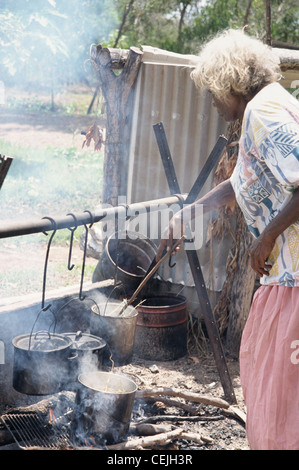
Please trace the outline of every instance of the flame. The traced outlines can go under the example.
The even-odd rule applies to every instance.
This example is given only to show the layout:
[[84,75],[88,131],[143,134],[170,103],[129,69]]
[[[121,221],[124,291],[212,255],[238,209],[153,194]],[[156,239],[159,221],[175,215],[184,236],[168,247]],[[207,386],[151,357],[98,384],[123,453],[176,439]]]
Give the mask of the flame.
[[49,419],[48,424],[50,424],[54,421],[55,421],[56,418],[55,417],[54,410],[50,408],[49,411]]

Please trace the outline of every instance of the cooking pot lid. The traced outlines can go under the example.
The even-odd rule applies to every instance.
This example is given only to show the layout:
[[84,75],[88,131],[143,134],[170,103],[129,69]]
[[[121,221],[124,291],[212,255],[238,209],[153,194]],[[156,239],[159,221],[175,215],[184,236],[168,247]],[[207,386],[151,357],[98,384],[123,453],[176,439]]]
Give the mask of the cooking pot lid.
[[41,331],[33,334],[22,335],[13,339],[14,346],[24,350],[38,351],[45,352],[49,352],[64,349],[71,345],[71,339],[67,338],[62,335],[54,334],[45,331]]
[[106,347],[106,343],[102,338],[88,334],[83,333],[80,331],[76,332],[78,333],[65,333],[66,337],[71,339],[72,343],[72,348],[82,350],[92,350]]

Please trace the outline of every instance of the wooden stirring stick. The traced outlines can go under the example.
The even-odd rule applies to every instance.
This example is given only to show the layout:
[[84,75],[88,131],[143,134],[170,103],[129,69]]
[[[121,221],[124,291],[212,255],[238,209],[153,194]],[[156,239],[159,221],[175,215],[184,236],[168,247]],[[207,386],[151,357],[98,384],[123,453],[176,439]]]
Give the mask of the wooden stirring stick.
[[175,250],[184,240],[186,238],[184,234],[167,252],[154,266],[151,270],[145,277],[140,284],[133,294],[125,303],[125,304],[118,315],[122,315],[124,311],[127,307],[133,303],[137,296],[148,281],[158,269],[161,265]]

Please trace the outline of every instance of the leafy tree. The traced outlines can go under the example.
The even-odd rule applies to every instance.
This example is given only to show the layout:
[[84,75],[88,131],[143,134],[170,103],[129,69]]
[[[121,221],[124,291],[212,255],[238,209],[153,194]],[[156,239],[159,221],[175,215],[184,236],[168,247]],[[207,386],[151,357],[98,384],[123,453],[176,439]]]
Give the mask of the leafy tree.
[[[204,1],[186,0],[182,1],[174,0],[165,0],[161,2],[157,0],[130,0],[130,10],[126,17],[126,22],[122,26],[122,34],[118,42],[121,47],[125,48],[134,45],[146,44],[172,51],[184,53],[196,53],[201,43],[214,34],[229,27],[236,27],[240,28],[246,25],[248,30],[251,34],[257,34],[261,39],[265,38],[266,31],[265,10],[265,0],[208,0]],[[271,4],[272,14],[272,36],[274,40],[298,44],[298,13],[297,0],[272,0]],[[120,12],[125,11],[126,0],[115,0]]]
[[[149,45],[171,51],[185,53],[197,53],[202,42],[219,31],[229,27],[242,27],[247,24],[249,33],[265,38],[266,27],[265,14],[265,0],[181,0],[86,0],[1,0],[0,9],[0,79],[5,83],[13,79],[14,81],[42,83],[51,87],[60,82],[85,80],[87,76],[90,44],[99,43],[104,46],[126,48],[133,46]],[[272,0],[272,39],[297,44],[298,42],[298,15],[297,0]]]
[[67,0],[16,0],[12,1],[2,0],[0,8],[0,62],[2,66],[0,70],[1,75],[8,81],[10,76],[15,80],[49,83],[49,79],[53,76],[57,80],[77,80],[85,76],[84,63],[89,57],[89,48],[92,43],[107,41],[118,20],[114,5],[108,0],[95,1],[91,0],[75,0],[71,3]]

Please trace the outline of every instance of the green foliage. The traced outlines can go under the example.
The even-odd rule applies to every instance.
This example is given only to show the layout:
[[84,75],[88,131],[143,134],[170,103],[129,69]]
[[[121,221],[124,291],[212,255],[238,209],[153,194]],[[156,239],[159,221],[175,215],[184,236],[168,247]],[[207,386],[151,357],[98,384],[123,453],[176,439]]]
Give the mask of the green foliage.
[[57,82],[78,81],[86,76],[85,63],[89,58],[89,48],[92,43],[97,42],[107,41],[114,28],[117,20],[115,12],[109,0],[96,1],[92,0],[75,0],[71,2],[64,0],[57,1],[53,0],[17,0],[13,2],[2,0],[0,7],[0,65],[0,76],[5,83],[14,80],[14,83],[34,82],[53,86],[53,79]]
[[[201,43],[219,31],[229,27],[242,27],[246,24],[250,33],[258,35],[261,39],[265,38],[266,25],[264,0],[163,0],[84,0],[62,0],[58,1],[54,0],[2,0],[0,10],[0,78],[5,83],[11,77],[23,81],[43,83],[52,88],[60,82],[86,80],[93,80],[94,76],[89,65],[89,51],[91,43],[99,43],[103,46],[126,48],[133,46],[149,45],[180,53],[196,53]],[[282,1],[275,0],[271,2],[272,20],[272,36],[274,40],[297,44],[299,37],[297,0]]]
[[[266,37],[265,0],[211,0],[201,1],[187,0],[183,1],[169,0],[162,2],[155,0],[139,0],[134,1],[123,28],[120,43],[121,47],[129,47],[133,45],[145,44],[176,52],[187,53],[196,53],[201,43],[220,31],[229,27],[240,28],[246,25],[250,34],[257,35],[262,39]],[[299,37],[298,18],[298,5],[296,0],[285,2],[275,0],[271,2],[272,18],[272,36],[274,40],[298,44]],[[124,11],[125,0],[117,0],[116,2],[119,6],[119,11]]]

